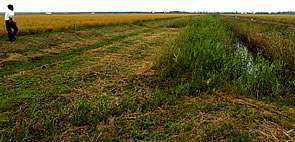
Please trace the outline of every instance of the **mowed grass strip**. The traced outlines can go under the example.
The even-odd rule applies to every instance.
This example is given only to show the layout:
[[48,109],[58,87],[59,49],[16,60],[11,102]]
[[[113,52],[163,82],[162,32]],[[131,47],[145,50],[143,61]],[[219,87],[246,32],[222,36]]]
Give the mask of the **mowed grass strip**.
[[[111,72],[114,72],[114,70],[104,70],[97,75],[97,71],[111,67],[116,66],[120,67],[126,63],[119,64],[115,64],[118,62],[111,63],[107,60],[112,60],[114,59],[102,60],[105,62],[103,66],[101,66],[92,73],[88,73],[93,65],[86,66],[80,65],[84,62],[89,60],[89,62],[100,60],[101,57],[107,55],[107,53],[97,53],[93,51],[99,50],[96,45],[92,47],[82,48],[77,48],[78,50],[71,51],[66,53],[65,55],[71,55],[69,56],[57,56],[61,58],[54,58],[51,60],[59,59],[57,63],[51,64],[47,64],[39,68],[33,69],[31,72],[30,70],[24,74],[21,73],[14,76],[9,76],[5,78],[5,80],[1,81],[1,95],[3,95],[2,100],[1,108],[4,110],[12,109],[15,104],[18,104],[18,100],[34,97],[37,97],[41,95],[60,94],[65,94],[75,90],[76,86],[80,85],[80,87],[85,86],[86,82],[91,83],[86,86],[94,85],[91,82],[98,78],[106,80],[112,75]],[[140,43],[147,44],[146,42],[141,42],[141,36],[145,36],[154,38],[154,32],[158,33],[160,31],[165,27],[161,25],[150,29],[146,29],[139,33],[132,33],[131,36],[126,35],[120,40],[116,42],[112,40],[109,42],[100,43],[101,47],[109,47],[113,49],[113,44],[123,44],[118,47],[114,47],[116,49],[121,49],[121,46],[129,46],[130,50],[124,52],[121,58],[127,62],[131,62],[128,59],[132,57],[136,57],[135,60],[143,59],[144,55],[137,51],[130,53],[133,49],[131,48],[136,48],[136,50],[141,50],[141,48],[137,49],[139,47],[134,47],[133,40],[126,40],[128,39],[136,37],[136,41]],[[149,41],[155,43],[153,44],[158,44],[158,41]],[[99,62],[94,65],[101,64],[101,61],[97,61]],[[119,58],[114,55],[113,59]],[[76,89],[80,90],[83,88],[78,88]],[[141,35],[140,38],[135,36],[138,36]],[[60,60],[65,60],[61,62]],[[105,51],[109,51],[108,49]],[[46,63],[49,61],[45,61]],[[74,53],[76,54],[69,54]]]
[[[138,113],[124,114],[120,117],[115,119],[114,123],[107,125],[109,127],[98,127],[102,132],[101,138],[104,140],[112,139],[119,140],[129,140],[127,139],[146,141],[159,141],[163,140],[168,141],[272,141],[277,139],[284,140],[295,140],[292,138],[295,134],[292,130],[295,116],[293,110],[283,109],[272,104],[268,104],[258,101],[254,98],[250,98],[217,92],[213,92],[212,94],[201,94],[197,96],[186,96],[180,95],[175,99],[167,99],[160,106],[153,109],[153,111],[145,113]],[[171,97],[177,94],[169,94],[170,98]],[[138,106],[132,103],[133,107]],[[166,95],[161,94],[162,98]],[[155,98],[153,102],[157,101]],[[283,112],[281,114],[276,112]]]
[[[133,37],[139,35],[143,33],[147,33],[151,32],[155,29],[163,27],[161,20],[160,24],[149,28],[144,28],[139,32],[116,36],[109,39],[105,39],[97,44],[92,45],[85,47],[80,47],[68,50],[59,54],[50,56],[45,56],[41,58],[35,59],[30,59],[25,62],[12,62],[3,68],[1,68],[2,73],[15,73],[19,72],[23,70],[28,70],[32,69],[35,71],[26,73],[28,75],[17,75],[17,77],[9,77],[2,81],[0,85],[1,101],[1,110],[3,111],[11,109],[15,107],[20,103],[19,100],[22,99],[33,98],[37,97],[41,95],[56,94],[61,94],[69,92],[71,88],[77,86],[83,78],[73,75],[73,69],[87,58],[75,58],[92,49],[96,49],[105,46],[121,41],[127,38]],[[53,72],[47,72],[46,69],[51,67]],[[50,66],[50,64],[55,62],[58,61],[59,63]],[[45,76],[49,76],[52,78],[49,79]],[[41,67],[35,70],[36,67]],[[59,64],[61,60],[63,63]],[[46,65],[42,67],[42,65]],[[10,71],[6,71],[10,69]],[[58,74],[55,73],[58,72]]]
[[119,36],[110,38],[111,39],[105,39],[102,41],[96,44],[85,47],[82,47],[74,49],[70,49],[69,51],[65,51],[60,53],[56,55],[45,56],[37,57],[31,59],[27,59],[29,60],[25,62],[5,62],[3,66],[0,71],[0,76],[3,76],[19,72],[20,71],[31,69],[37,67],[39,67],[46,64],[50,64],[54,62],[55,61],[61,61],[76,57],[76,56],[80,55],[84,52],[88,50],[94,49],[106,45],[116,42],[131,36],[135,36],[142,33],[151,32],[151,31],[156,28],[153,28],[149,29],[145,29],[141,32],[137,33],[133,33],[126,35]]
[[[141,95],[135,95],[140,92],[140,88],[146,89],[150,89],[149,87],[141,86],[135,82],[139,80],[150,82],[149,78],[144,75],[139,78],[136,75],[127,82],[129,85],[125,95],[122,97],[122,105],[117,106],[121,101],[111,97],[113,94],[100,93],[96,89],[96,94],[92,96],[85,91],[87,93],[81,93],[77,96],[71,96],[71,91],[86,89],[90,88],[102,79],[107,80],[112,79],[112,83],[121,80],[115,77],[121,76],[126,77],[126,71],[132,74],[133,70],[137,70],[139,61],[145,63],[146,58],[140,56],[143,51],[146,57],[155,56],[153,51],[159,51],[160,46],[166,41],[158,39],[167,38],[168,31],[175,29],[157,29],[152,32],[148,32],[137,36],[130,37],[110,45],[104,46],[104,48],[89,50],[80,55],[61,64],[53,66],[49,65],[47,68],[33,71],[18,77],[8,78],[12,86],[9,91],[18,93],[19,96],[10,95],[0,96],[5,105],[0,110],[7,111],[0,114],[0,126],[2,132],[1,140],[29,140],[54,141],[58,139],[69,140],[80,140],[85,141],[92,139],[102,139],[97,137],[101,132],[101,126],[111,124],[112,122],[112,117],[118,117],[125,113],[134,112],[139,108],[146,111],[157,106],[157,103],[150,104],[145,102]],[[109,64],[107,57],[111,57],[111,61],[115,60],[119,60],[124,63],[116,63],[110,66],[123,66],[123,71],[116,72],[116,68],[108,68]],[[91,130],[86,133],[80,133],[80,128],[85,128]],[[105,78],[95,73],[101,73],[110,75]],[[111,88],[105,88],[107,92],[112,92]],[[94,66],[102,62],[103,66]],[[120,53],[120,59],[115,59],[118,55]],[[135,64],[136,68],[128,64]],[[100,69],[105,67],[109,70]],[[8,97],[15,98],[10,100]],[[142,94],[145,96],[150,94]],[[89,135],[89,139],[85,135]]]
[[[82,58],[75,58],[92,49],[96,49],[100,47],[110,45],[116,42],[121,41],[124,39],[136,36],[142,33],[148,33],[154,30],[152,29],[146,29],[139,33],[134,33],[110,39],[104,41],[99,43],[100,44],[92,45],[87,47],[74,49],[64,53],[51,57],[46,57],[39,60],[22,64],[20,66],[21,69],[30,69],[35,67],[39,67],[45,64],[49,64],[56,61],[67,61],[61,64],[47,65],[33,72],[26,75],[17,76],[2,82],[0,86],[2,102],[0,106],[2,112],[4,111],[11,110],[15,108],[24,100],[32,98],[37,98],[44,95],[63,94],[70,93],[76,86],[81,85],[80,82],[86,81],[83,76],[79,76],[74,69],[79,67],[80,63],[92,57],[93,56],[85,56]],[[46,68],[52,68],[48,71],[46,71]],[[11,66],[18,67],[13,65]]]

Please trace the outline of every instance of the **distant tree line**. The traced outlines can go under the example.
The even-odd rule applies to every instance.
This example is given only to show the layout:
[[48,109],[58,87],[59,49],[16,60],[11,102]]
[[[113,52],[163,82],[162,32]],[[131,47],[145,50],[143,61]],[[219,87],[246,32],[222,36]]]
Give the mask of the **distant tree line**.
[[[125,12],[16,12],[16,14],[154,14],[152,13],[159,14],[182,14],[180,13],[187,14],[194,14],[195,12],[176,11],[171,11],[155,12],[148,12],[132,11],[129,11]],[[0,14],[5,14],[2,12],[0,12]]]
[[[205,11],[201,12],[195,12],[177,11],[170,11],[152,12],[141,12],[137,11],[121,12],[96,12],[92,11],[94,12],[16,12],[16,14],[154,14],[152,13],[157,14],[282,14],[291,15],[295,14],[295,11],[291,11],[277,12],[209,12]],[[0,12],[0,14],[5,14],[2,12]]]
[[284,12],[195,12],[198,14],[282,14],[291,15],[295,14],[295,11],[286,11]]

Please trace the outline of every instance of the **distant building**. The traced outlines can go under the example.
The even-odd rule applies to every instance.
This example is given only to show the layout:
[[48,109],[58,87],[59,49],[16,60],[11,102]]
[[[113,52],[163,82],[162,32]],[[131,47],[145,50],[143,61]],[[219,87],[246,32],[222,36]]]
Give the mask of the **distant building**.
[[47,15],[51,15],[53,13],[51,12],[46,12]]
[[91,11],[91,14],[95,14],[94,10],[92,13]]

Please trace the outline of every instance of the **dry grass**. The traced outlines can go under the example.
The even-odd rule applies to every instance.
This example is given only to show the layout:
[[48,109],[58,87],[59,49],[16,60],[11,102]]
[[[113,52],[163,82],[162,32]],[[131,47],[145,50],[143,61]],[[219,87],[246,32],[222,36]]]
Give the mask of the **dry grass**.
[[[30,48],[35,45],[44,54],[60,54],[74,48],[87,48],[87,45],[92,45],[108,39],[126,35],[127,37],[83,51],[83,54],[79,54],[65,60],[58,59],[44,68],[33,68],[26,71],[19,70],[19,73],[4,78],[0,82],[7,86],[10,96],[29,96],[26,98],[16,98],[15,105],[0,113],[0,140],[7,141],[20,141],[24,140],[31,141],[280,141],[294,141],[295,135],[295,112],[293,107],[282,107],[278,104],[259,101],[252,97],[239,96],[236,90],[225,92],[213,89],[212,93],[193,94],[189,96],[183,96],[181,87],[166,95],[166,91],[174,90],[166,80],[159,80],[158,71],[153,68],[163,48],[172,41],[184,29],[160,25],[167,24],[173,19],[153,22],[145,22],[145,26],[127,25],[97,30],[86,30],[75,33],[68,33],[62,34],[56,33],[50,34],[50,37],[29,37],[13,43],[14,48]],[[15,51],[7,47],[12,44],[8,43],[4,48],[8,56]],[[41,90],[47,95],[36,98],[30,94],[42,94],[37,90]],[[35,52],[26,52],[26,55],[31,56]],[[164,92],[156,92],[163,87]],[[53,41],[52,45],[44,46]],[[75,118],[83,119],[77,122]]]
[[251,19],[256,20],[270,21],[275,22],[290,24],[295,24],[295,15],[251,15],[253,14],[249,15],[245,15],[239,14],[241,15],[226,15],[229,16],[234,16],[238,17]]
[[[274,104],[270,104],[250,98],[226,94],[218,91],[213,93],[215,95],[203,95],[187,99],[183,105],[178,107],[181,110],[187,112],[198,112],[194,114],[189,114],[177,123],[185,123],[184,124],[193,120],[196,126],[190,130],[185,130],[176,137],[170,137],[173,139],[179,140],[185,135],[188,141],[213,141],[211,140],[220,141],[225,140],[230,141],[228,137],[236,137],[230,140],[249,141],[247,140],[256,141],[278,141],[276,140],[290,141],[294,141],[294,125],[292,122],[294,115],[294,109],[283,110]],[[196,115],[194,120],[192,115]],[[239,135],[234,135],[237,131]],[[248,139],[244,139],[247,134]],[[165,112],[169,114],[169,111]]]
[[[80,15],[16,15],[15,21],[16,21],[20,30],[20,34],[30,34],[34,33],[47,32],[58,31],[68,29],[74,29],[74,24],[77,24],[78,28],[82,27],[104,25],[116,24],[129,23],[140,21],[173,18],[178,17],[193,16],[189,14],[114,14],[116,15],[109,14],[89,15],[84,14]],[[5,28],[0,28],[0,35],[6,35],[6,31]],[[5,27],[4,23],[0,23],[0,27]],[[3,15],[0,18],[4,18]]]
[[255,52],[260,51],[262,51],[265,57],[269,59],[282,59],[291,65],[294,65],[294,51],[295,53],[294,46],[294,41],[282,35],[276,34],[278,33],[262,33],[252,32],[247,29],[248,30],[241,31],[241,29],[237,32],[241,35],[240,36],[245,38],[244,40],[248,42],[248,46],[254,50]]
[[[149,28],[138,26],[135,27],[126,25],[114,28],[98,30],[101,32],[105,32],[113,35],[114,37],[131,33],[139,33],[121,40],[106,45],[92,50],[85,51],[85,53],[68,60],[52,65],[51,64],[42,69],[38,68],[33,69],[29,72],[21,73],[16,76],[7,77],[7,80],[26,77],[30,78],[33,76],[44,79],[55,80],[52,76],[57,75],[62,72],[67,74],[79,80],[78,86],[71,86],[68,79],[57,77],[67,82],[63,88],[67,88],[71,90],[64,92],[56,92],[55,83],[51,82],[44,86],[39,84],[30,86],[36,90],[40,87],[46,89],[53,90],[57,98],[66,98],[68,107],[66,107],[71,109],[76,103],[73,98],[79,97],[92,98],[100,92],[104,96],[110,96],[111,102],[108,107],[113,107],[120,108],[119,104],[122,100],[121,95],[127,95],[127,92],[131,92],[139,96],[138,98],[143,100],[154,90],[150,85],[149,79],[152,73],[152,67],[154,62],[157,58],[157,53],[169,38],[175,38],[170,34],[175,34],[180,30],[173,28],[167,28],[161,25],[168,22],[164,21],[149,22],[145,22]],[[89,136],[92,130],[98,132],[94,139],[100,140],[110,135],[107,130],[121,119],[113,116],[105,119],[109,122],[101,122],[92,126],[72,126],[65,131],[57,132],[61,129],[54,130],[58,133],[53,139],[46,136],[37,135],[42,137],[42,141],[56,141],[59,139],[69,141],[74,141],[77,134],[86,141],[93,138],[83,136]],[[9,124],[16,126],[15,130],[19,133],[24,134],[23,123],[33,120],[22,114],[30,112],[25,108],[31,105],[26,102],[22,108],[17,113],[23,116],[17,118],[16,123],[10,121],[4,124],[0,122],[1,131],[10,127]],[[42,133],[41,129],[45,130],[42,116],[37,118],[42,121],[41,124],[31,129],[32,133]],[[63,43],[57,43],[54,49],[71,50],[69,49],[63,49]],[[80,39],[92,43],[96,40],[84,36]],[[96,38],[100,40],[107,39],[108,34],[103,34]],[[126,113],[130,114],[128,118],[133,117],[133,113],[126,110]],[[70,65],[70,71],[65,71],[62,69],[67,69],[66,65]],[[142,30],[150,28],[150,32],[142,32]],[[3,118],[13,113],[4,113]],[[151,28],[150,24],[154,24],[153,26],[161,28]],[[75,65],[71,64],[72,60],[76,60]],[[40,112],[46,112],[40,106]],[[61,128],[64,122],[57,124]],[[140,83],[135,83],[136,80],[140,80]],[[51,38],[56,38],[53,33]],[[74,38],[80,37],[77,34]],[[73,46],[77,45],[72,41]],[[92,34],[99,33],[93,31]],[[66,100],[61,100],[57,102],[62,102]],[[9,117],[9,121],[14,119]],[[32,124],[38,124],[32,121]],[[38,141],[36,136],[35,141]],[[43,106],[44,104],[39,104]],[[0,113],[1,118],[2,113]],[[55,127],[50,127],[54,129]],[[1,134],[0,139],[1,142]]]
[[[290,24],[279,23],[283,21],[275,18],[287,16],[293,17],[290,15],[237,15],[242,17],[236,18],[231,18],[227,19],[227,23],[231,25],[238,36],[240,40],[246,43],[248,48],[249,48],[256,53],[258,52],[262,52],[264,57],[271,60],[278,59],[282,59],[291,66],[294,66],[294,61],[295,57],[294,55],[295,51],[294,36],[293,30],[295,27]],[[278,20],[277,22],[273,21],[265,21],[261,19],[259,20],[251,20],[252,16],[261,18],[261,17],[265,16],[265,18],[269,20],[274,19]],[[234,15],[229,15],[232,16]]]

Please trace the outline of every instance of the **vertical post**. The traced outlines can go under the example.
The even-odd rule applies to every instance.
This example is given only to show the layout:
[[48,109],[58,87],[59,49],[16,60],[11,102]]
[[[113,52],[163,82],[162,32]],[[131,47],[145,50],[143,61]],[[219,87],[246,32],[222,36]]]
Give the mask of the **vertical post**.
[[77,26],[75,22],[74,27],[75,34],[77,31]]

